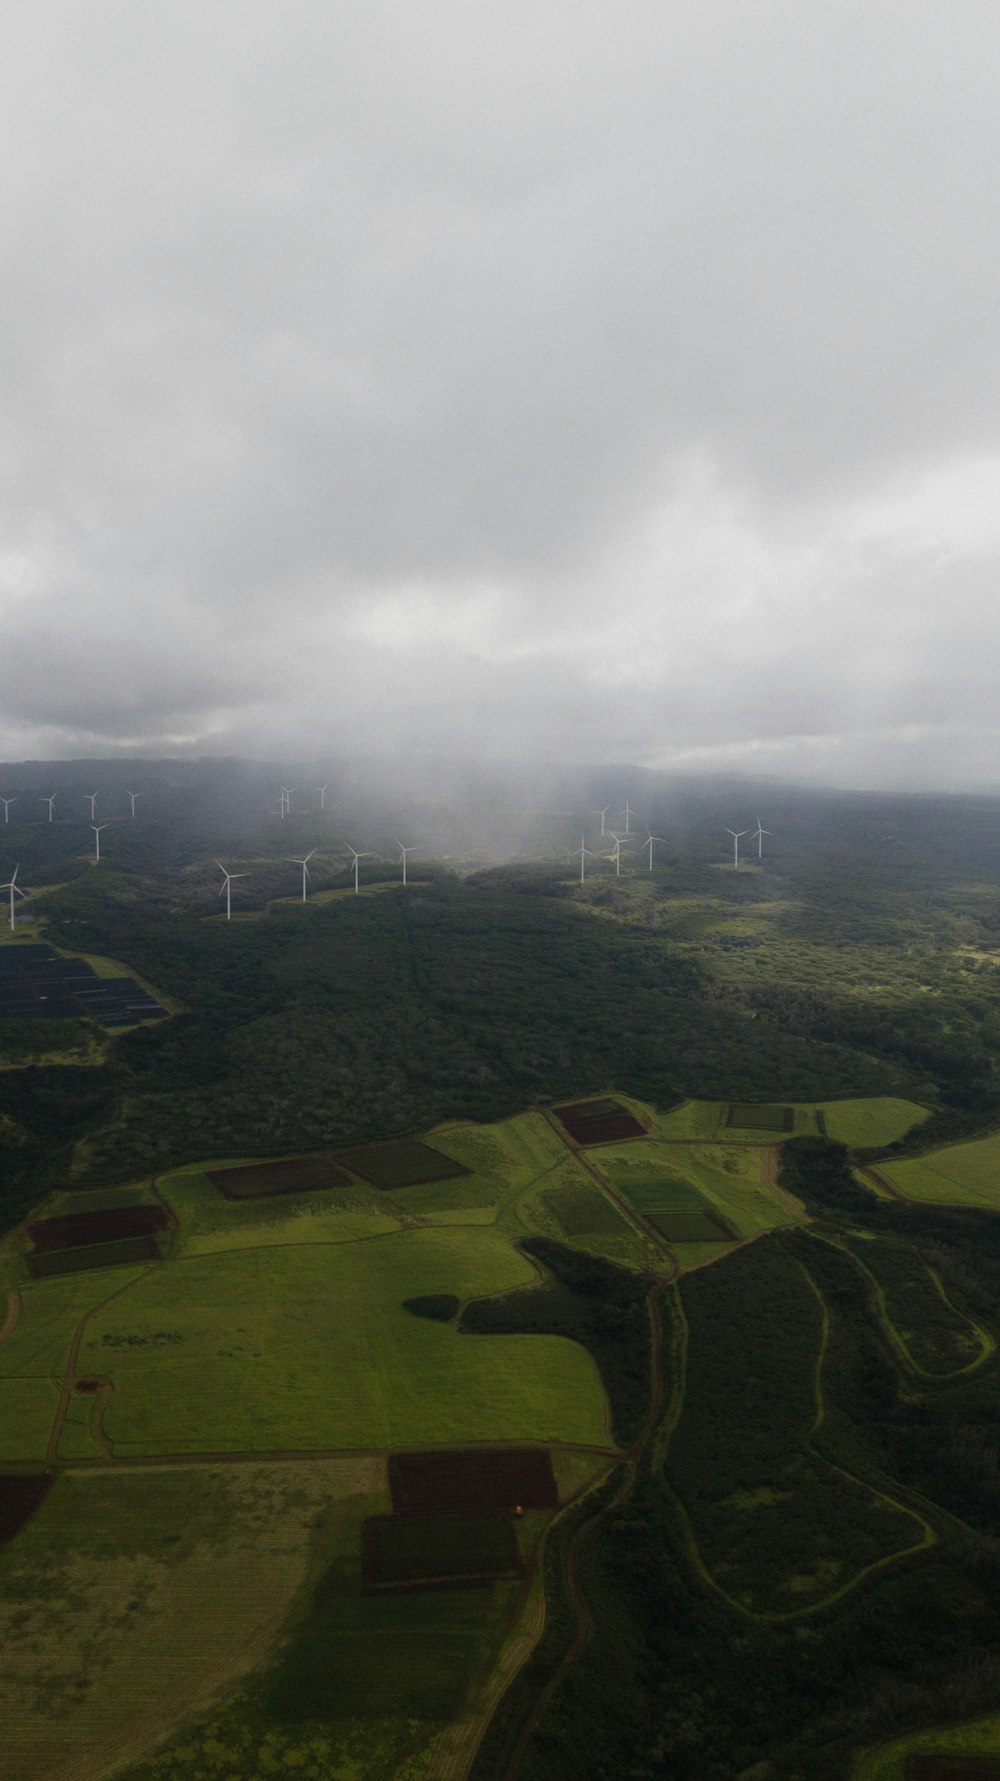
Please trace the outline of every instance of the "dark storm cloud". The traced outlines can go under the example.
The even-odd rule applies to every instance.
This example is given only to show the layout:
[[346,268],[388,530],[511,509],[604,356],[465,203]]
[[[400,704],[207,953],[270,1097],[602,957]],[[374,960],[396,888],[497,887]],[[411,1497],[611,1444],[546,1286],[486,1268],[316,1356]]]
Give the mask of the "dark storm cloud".
[[9,269],[0,293],[0,612],[6,637],[0,745],[4,754],[130,746],[320,747],[370,739],[570,756],[760,764],[861,781],[994,779],[989,661],[996,648],[998,331],[993,292],[1000,231],[990,172],[998,160],[996,13],[987,5],[855,4],[568,5],[230,4],[144,9],[124,3],[10,8],[1,85],[0,201]]

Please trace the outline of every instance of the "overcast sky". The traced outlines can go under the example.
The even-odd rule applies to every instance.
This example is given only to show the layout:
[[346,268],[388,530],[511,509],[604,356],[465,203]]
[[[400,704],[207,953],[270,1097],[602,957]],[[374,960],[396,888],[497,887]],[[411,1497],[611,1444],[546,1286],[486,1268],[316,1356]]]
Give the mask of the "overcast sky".
[[0,23],[0,626],[0,757],[199,752],[438,751],[753,770],[860,786],[1000,787],[1000,16],[994,0],[741,0],[397,0],[173,0],[161,7],[95,0],[7,0]]

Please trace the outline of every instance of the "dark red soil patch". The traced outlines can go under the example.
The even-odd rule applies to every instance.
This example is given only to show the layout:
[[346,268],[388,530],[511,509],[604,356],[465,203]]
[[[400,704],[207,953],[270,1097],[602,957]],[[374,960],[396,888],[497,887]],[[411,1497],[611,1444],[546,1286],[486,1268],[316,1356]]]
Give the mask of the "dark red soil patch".
[[322,1191],[350,1185],[352,1177],[329,1156],[321,1156],[255,1164],[225,1169],[206,1171],[206,1178],[229,1200],[243,1200]]
[[10,1474],[0,1474],[0,1546],[10,1542],[36,1511],[48,1493],[53,1483],[53,1476],[49,1474],[16,1475]]
[[556,1115],[575,1143],[585,1146],[644,1136],[645,1129],[624,1106],[610,1098],[564,1105],[554,1109]]
[[167,1228],[174,1222],[166,1206],[141,1204],[69,1214],[29,1221],[27,1228],[36,1251],[46,1252],[133,1237],[145,1236]]
[[394,1510],[396,1514],[522,1508],[557,1508],[558,1490],[548,1449],[498,1448],[475,1450],[437,1450],[389,1454],[388,1476]]
[[963,1756],[953,1757],[937,1754],[911,1756],[907,1765],[907,1775],[910,1781],[1000,1781],[1000,1760],[992,1756],[978,1757]]
[[105,1243],[82,1245],[55,1251],[30,1251],[24,1259],[30,1275],[37,1279],[78,1272],[162,1260],[161,1251],[152,1235],[120,1239]]
[[362,1526],[362,1586],[364,1591],[410,1592],[423,1588],[456,1588],[477,1587],[496,1578],[525,1574],[512,1522],[502,1515],[467,1514],[374,1516],[367,1519]]
[[466,1176],[472,1173],[466,1166],[419,1140],[402,1141],[371,1145],[338,1153],[339,1160],[379,1191],[388,1191]]
[[92,1395],[99,1392],[102,1382],[99,1378],[82,1377],[75,1379],[74,1390],[77,1395]]

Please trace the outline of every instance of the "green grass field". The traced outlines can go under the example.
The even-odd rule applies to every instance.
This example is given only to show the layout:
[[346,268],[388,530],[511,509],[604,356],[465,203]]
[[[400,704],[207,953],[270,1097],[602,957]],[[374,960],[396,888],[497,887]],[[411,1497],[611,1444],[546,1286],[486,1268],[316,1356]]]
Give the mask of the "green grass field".
[[905,1194],[913,1199],[963,1206],[975,1206],[995,1210],[1000,1209],[1000,1131],[978,1140],[944,1147],[913,1159],[879,1161],[878,1172]]
[[[383,1448],[390,1445],[523,1438],[606,1442],[605,1399],[593,1363],[575,1343],[548,1338],[470,1340],[439,1324],[414,1318],[402,1308],[405,1297],[448,1291],[463,1299],[532,1283],[536,1274],[500,1233],[489,1227],[411,1230],[352,1245],[259,1248],[190,1258],[151,1273],[91,1320],[81,1349],[80,1368],[109,1376],[116,1388],[104,1418],[105,1432],[118,1454],[245,1450]],[[162,1345],[135,1341],[156,1331],[175,1331],[182,1340]]]
[[[761,1145],[780,1141],[783,1136],[816,1134],[821,1128],[816,1114],[822,1114],[827,1137],[860,1148],[891,1144],[928,1116],[926,1108],[896,1097],[870,1097],[808,1104],[788,1101],[745,1111],[754,1123],[727,1125],[728,1102],[688,1101],[667,1113],[656,1115],[656,1125],[663,1139],[684,1141],[723,1140],[737,1144]],[[793,1114],[793,1134],[757,1123],[757,1118],[774,1120],[782,1106],[791,1106]]]
[[723,1143],[665,1144],[651,1140],[601,1150],[600,1167],[614,1187],[641,1212],[717,1211],[738,1236],[745,1238],[793,1222],[791,1215],[762,1182],[759,1152],[744,1145]]

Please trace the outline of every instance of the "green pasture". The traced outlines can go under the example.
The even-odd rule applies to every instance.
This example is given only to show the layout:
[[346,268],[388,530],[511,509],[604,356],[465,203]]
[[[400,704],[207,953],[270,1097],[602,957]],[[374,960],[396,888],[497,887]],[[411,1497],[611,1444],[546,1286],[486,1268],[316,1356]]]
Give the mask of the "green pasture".
[[775,1100],[770,1111],[789,1105],[793,1112],[793,1133],[755,1125],[727,1125],[728,1102],[687,1101],[672,1111],[655,1114],[655,1125],[664,1140],[694,1141],[717,1140],[729,1143],[759,1146],[779,1141],[790,1135],[814,1135],[822,1130],[816,1114],[822,1114],[827,1137],[856,1147],[875,1147],[894,1143],[916,1124],[928,1117],[927,1109],[899,1097],[868,1097],[811,1103]]
[[993,1714],[961,1726],[945,1727],[910,1733],[890,1744],[868,1749],[860,1753],[850,1771],[850,1781],[907,1781],[907,1765],[911,1757],[921,1755],[947,1756],[956,1759],[1000,1759],[1000,1714]]
[[373,1189],[362,1183],[337,1189],[243,1200],[227,1200],[200,1170],[186,1170],[159,1179],[160,1191],[181,1224],[175,1253],[187,1256],[268,1245],[319,1243],[343,1243],[396,1231],[401,1224],[393,1206]]
[[[525,1191],[503,1207],[498,1222],[512,1239],[533,1235],[546,1236],[581,1251],[627,1267],[643,1270],[663,1268],[663,1253],[604,1197],[588,1171],[560,1144],[560,1160]],[[571,1229],[583,1223],[590,1229]]]
[[65,1368],[72,1335],[82,1316],[129,1282],[129,1273],[116,1270],[58,1277],[48,1280],[24,1283],[21,1287],[22,1313],[16,1328],[0,1346],[0,1378],[45,1376],[61,1381]]
[[756,1236],[765,1231],[794,1222],[790,1214],[762,1182],[760,1154],[746,1146],[725,1143],[669,1144],[649,1141],[601,1149],[600,1166],[613,1186],[641,1212],[717,1210],[740,1238]]
[[1000,1209],[1000,1131],[981,1139],[944,1147],[917,1158],[879,1161],[878,1172],[907,1196],[917,1200],[958,1205],[981,1207],[991,1210]]
[[826,1135],[832,1139],[859,1148],[884,1146],[898,1141],[915,1125],[923,1122],[929,1116],[927,1109],[907,1100],[895,1097],[873,1097],[857,1100],[843,1100],[820,1103],[825,1117]]
[[530,1284],[537,1278],[531,1265],[494,1228],[420,1228],[351,1245],[264,1247],[182,1259],[149,1274],[89,1321],[78,1368],[110,1377],[115,1389],[104,1418],[104,1431],[119,1455],[182,1452],[365,1449],[492,1439],[527,1439],[604,1443],[607,1439],[605,1400],[595,1367],[579,1345],[555,1337],[471,1337],[405,1312],[404,1298],[448,1291],[462,1300]]
[[0,1462],[26,1462],[43,1460],[58,1405],[59,1387],[55,1380],[44,1377],[0,1377]]
[[[166,1469],[114,1474],[106,1471],[64,1473],[13,1544],[0,1552],[0,1691],[4,1700],[4,1781],[38,1781],[40,1748],[57,1749],[61,1763],[88,1776],[118,1768],[176,1732],[179,1717],[209,1711],[220,1694],[228,1699],[301,1612],[321,1567],[357,1564],[359,1521],[389,1505],[380,1462],[349,1459]],[[332,1771],[346,1774],[347,1738],[335,1740]],[[262,1763],[261,1772],[293,1772],[293,1762]],[[257,1759],[269,1728],[258,1725]],[[332,1703],[335,1713],[350,1709],[343,1696]],[[374,1669],[374,1639],[364,1653]],[[390,1638],[383,1653],[391,1665],[394,1655]],[[207,1772],[216,1772],[206,1751]]]

